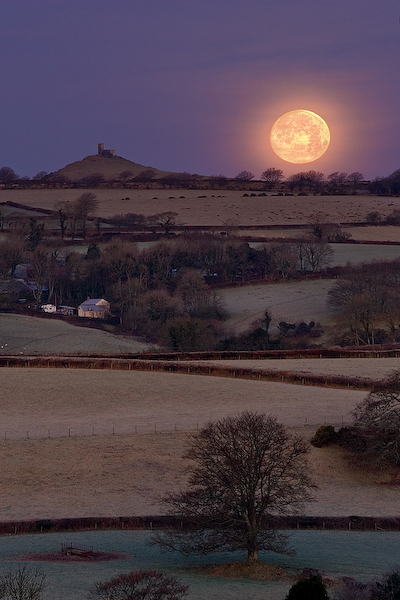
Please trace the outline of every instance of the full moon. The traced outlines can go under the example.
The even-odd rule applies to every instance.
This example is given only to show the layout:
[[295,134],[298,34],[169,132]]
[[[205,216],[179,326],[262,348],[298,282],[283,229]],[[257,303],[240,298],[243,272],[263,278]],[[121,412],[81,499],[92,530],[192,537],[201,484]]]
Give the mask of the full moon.
[[312,162],[320,158],[326,151],[330,142],[330,131],[325,121],[317,114],[308,110],[298,109],[286,113],[279,117],[272,127],[270,135],[270,141],[273,151],[282,159],[288,162],[296,164],[300,164]]

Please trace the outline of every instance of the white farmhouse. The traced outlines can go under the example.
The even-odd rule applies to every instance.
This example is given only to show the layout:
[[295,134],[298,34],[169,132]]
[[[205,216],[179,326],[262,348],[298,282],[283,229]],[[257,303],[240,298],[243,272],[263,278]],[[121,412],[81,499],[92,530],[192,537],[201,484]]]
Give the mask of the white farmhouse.
[[86,299],[78,308],[78,316],[81,317],[91,318],[104,319],[109,315],[110,311],[110,303],[104,299]]

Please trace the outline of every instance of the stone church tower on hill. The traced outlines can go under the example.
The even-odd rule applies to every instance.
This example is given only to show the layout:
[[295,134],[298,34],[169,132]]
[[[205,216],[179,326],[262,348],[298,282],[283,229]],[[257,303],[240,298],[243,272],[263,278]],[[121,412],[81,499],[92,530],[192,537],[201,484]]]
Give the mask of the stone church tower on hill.
[[111,157],[115,156],[115,149],[104,149],[104,143],[98,143],[98,155],[101,156],[107,157]]

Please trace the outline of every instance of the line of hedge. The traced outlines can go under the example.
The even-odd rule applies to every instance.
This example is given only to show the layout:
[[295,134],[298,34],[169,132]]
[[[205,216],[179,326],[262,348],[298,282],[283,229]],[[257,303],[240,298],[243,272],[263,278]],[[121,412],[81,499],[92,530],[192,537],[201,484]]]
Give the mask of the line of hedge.
[[270,381],[311,386],[347,388],[362,390],[370,390],[376,382],[366,379],[334,375],[306,374],[289,371],[282,371],[242,368],[220,365],[155,360],[146,360],[111,358],[72,357],[42,356],[20,357],[10,356],[0,356],[0,367],[41,368],[97,369],[114,370],[129,370],[167,372],[196,375],[202,375],[263,381]]
[[[400,358],[400,344],[385,344],[383,345],[348,347],[315,348],[249,351],[189,351],[185,352],[171,351],[151,351],[135,353],[120,353],[116,354],[108,353],[77,353],[65,354],[61,353],[34,355],[40,357],[65,357],[94,358],[133,359],[181,361],[220,360],[234,359],[243,360],[266,359],[282,359],[297,358],[301,359],[312,358]],[[2,356],[8,358],[12,357],[25,358],[15,354],[3,354]]]
[[[33,520],[0,522],[0,535],[40,533],[49,532],[67,532],[91,530],[121,530],[185,529],[189,530],[194,528],[194,523],[187,519],[175,517],[160,515],[156,516],[95,517]],[[315,517],[305,516],[278,516],[265,518],[265,526],[271,529],[326,530],[377,531],[400,531],[400,517],[379,517],[345,516],[339,517],[319,516]]]

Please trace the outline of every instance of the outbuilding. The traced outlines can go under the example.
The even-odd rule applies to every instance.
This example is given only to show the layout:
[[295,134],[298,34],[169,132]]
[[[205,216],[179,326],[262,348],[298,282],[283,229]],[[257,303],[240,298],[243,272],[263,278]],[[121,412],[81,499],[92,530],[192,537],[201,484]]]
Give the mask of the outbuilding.
[[78,316],[81,317],[101,319],[105,319],[110,313],[110,303],[104,299],[100,298],[101,299],[88,299],[81,304],[78,308]]

